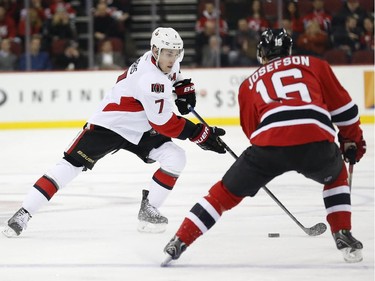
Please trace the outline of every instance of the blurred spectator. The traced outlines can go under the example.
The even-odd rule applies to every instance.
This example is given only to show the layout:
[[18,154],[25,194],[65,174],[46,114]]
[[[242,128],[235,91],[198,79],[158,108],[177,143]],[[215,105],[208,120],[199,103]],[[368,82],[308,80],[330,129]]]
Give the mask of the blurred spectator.
[[334,47],[336,47],[344,50],[347,51],[348,55],[350,55],[355,51],[360,49],[360,42],[361,30],[357,25],[357,19],[355,16],[349,15],[347,18],[343,27],[337,27],[334,32],[333,35],[333,41]]
[[123,40],[124,48],[124,53],[127,60],[131,58],[138,58],[137,51],[137,47],[135,42],[131,35],[131,16],[130,12],[131,6],[131,0],[99,0],[95,3],[103,2],[107,4],[109,14],[116,20],[119,35],[118,37]]
[[74,41],[69,41],[66,46],[63,53],[59,55],[55,58],[52,60],[54,61],[53,65],[55,70],[82,70],[87,68],[88,64],[87,59],[81,52],[78,47],[78,43]]
[[[202,62],[202,56],[204,47],[209,45],[209,41],[211,36],[216,35],[216,33],[215,22],[211,21],[206,21],[205,23],[205,27],[203,31],[203,32],[197,34],[196,38],[196,42],[195,63],[199,66]],[[230,40],[228,36],[222,35],[221,38],[220,43],[226,53],[229,53],[230,47]]]
[[12,0],[0,0],[0,6],[6,9],[6,16],[14,20],[16,27],[19,20],[20,14],[20,10],[22,9],[24,1]]
[[11,52],[11,43],[10,39],[6,38],[1,40],[0,41],[0,71],[12,71],[16,69],[17,57],[16,55]]
[[371,17],[366,17],[363,22],[364,31],[362,35],[360,37],[361,49],[372,50],[374,50],[374,19]]
[[250,66],[258,64],[256,54],[256,47],[259,40],[259,33],[248,26],[246,19],[238,19],[238,27],[235,35],[232,42],[232,49],[229,54],[229,64],[232,66]]
[[46,34],[50,38],[50,42],[51,41],[55,39],[66,39],[73,40],[76,38],[75,27],[74,29],[74,24],[71,20],[68,13],[65,9],[65,8],[61,6],[56,11],[52,18],[47,21],[46,28]]
[[[283,19],[286,19],[290,21],[291,25],[291,29],[296,37],[298,37],[298,35],[304,31],[304,28],[302,19],[300,15],[297,2],[294,0],[288,0],[284,5]],[[279,28],[280,28],[282,23],[278,23],[275,25]]]
[[325,10],[324,5],[324,1],[322,0],[312,0],[312,3],[313,9],[310,13],[306,14],[303,18],[303,21],[305,29],[306,29],[308,23],[313,20],[318,22],[320,26],[320,29],[328,33],[329,34],[331,30],[332,16]]
[[265,17],[265,15],[263,9],[262,2],[259,0],[253,0],[251,3],[251,10],[249,15],[247,18],[247,22],[250,29],[255,31],[259,33],[263,32],[265,29],[269,27],[269,23]]
[[328,49],[329,43],[329,36],[325,31],[321,30],[319,22],[314,20],[307,22],[307,23],[305,32],[301,33],[298,38],[297,42],[298,54],[310,55],[317,56],[322,56],[324,52]]
[[24,8],[21,12],[21,17],[20,21],[18,25],[18,34],[22,41],[24,40],[26,33],[26,13],[28,12],[30,23],[30,33],[31,35],[40,34],[42,31],[42,24],[43,24],[42,20],[39,15],[37,10],[34,8],[29,8],[27,12]]
[[205,9],[203,10],[202,15],[198,20],[196,23],[196,27],[195,28],[197,33],[201,33],[204,31],[205,27],[207,21],[210,21],[216,23],[216,19],[219,18],[219,31],[221,36],[229,34],[228,33],[228,25],[226,21],[220,16],[220,11],[217,10],[213,2],[209,1],[210,2],[205,3]]
[[357,19],[357,22],[358,26],[362,26],[363,19],[366,17],[366,12],[360,5],[359,0],[347,0],[343,3],[343,7],[335,14],[333,18],[332,23],[333,28],[340,28],[345,25],[346,19],[347,21],[348,16],[352,16]]
[[4,7],[0,6],[0,39],[4,38],[8,38],[12,39],[16,37],[17,35],[17,30],[15,21],[11,18],[12,17],[7,16],[6,11]]
[[[221,39],[218,35],[213,35],[209,37],[209,40],[208,45],[203,46],[202,56],[202,60],[200,65],[203,67],[216,67],[220,66],[224,67],[229,65],[228,54],[221,46]],[[217,56],[221,57],[220,58],[220,65],[217,64]]]
[[46,20],[47,18],[48,5],[44,2],[46,1],[38,0],[31,0],[31,5],[30,7],[35,9],[40,19],[41,17],[42,21]]
[[109,13],[118,23],[120,32],[124,32],[127,30],[127,26],[130,20],[130,13],[131,1],[129,0],[98,0],[100,1],[96,1],[96,6],[98,2],[106,3]]
[[[41,50],[41,36],[37,35],[35,35],[31,37],[29,49],[30,50],[31,62],[31,70],[35,70],[39,71],[46,70],[50,70],[53,68],[52,67],[49,54],[46,52]],[[19,69],[22,70],[26,70],[26,53],[22,54],[19,60]]]
[[125,60],[121,53],[113,51],[113,47],[111,42],[110,40],[106,40],[101,43],[100,51],[95,57],[95,67],[101,70],[119,70],[124,68],[125,66]]
[[71,4],[63,0],[51,0],[47,2],[50,2],[49,8],[46,10],[47,16],[50,18],[57,12],[63,9],[67,12],[70,18],[73,19],[76,17],[76,11]]
[[119,32],[118,26],[116,21],[110,14],[110,10],[105,2],[99,2],[96,7],[94,14],[94,37],[97,42],[106,38],[111,37],[117,37],[122,38],[122,36]]

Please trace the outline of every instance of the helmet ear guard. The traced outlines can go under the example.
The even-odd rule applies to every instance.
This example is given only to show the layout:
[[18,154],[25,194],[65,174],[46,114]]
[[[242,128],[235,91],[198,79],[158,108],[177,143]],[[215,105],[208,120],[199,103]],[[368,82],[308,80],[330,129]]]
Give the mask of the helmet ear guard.
[[261,35],[260,41],[257,46],[257,58],[259,63],[263,64],[265,59],[269,60],[278,57],[283,57],[288,56],[292,54],[292,49],[293,41],[291,37],[284,28],[280,29],[266,29]]

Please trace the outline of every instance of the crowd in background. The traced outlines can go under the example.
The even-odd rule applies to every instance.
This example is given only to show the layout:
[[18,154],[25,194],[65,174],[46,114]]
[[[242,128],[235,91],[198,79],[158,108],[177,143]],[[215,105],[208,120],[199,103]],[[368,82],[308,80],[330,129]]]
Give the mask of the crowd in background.
[[[26,15],[29,15],[30,29],[29,51],[31,55],[31,70],[82,70],[88,68],[87,50],[85,53],[85,46],[80,46],[78,38],[80,33],[76,23],[77,16],[87,16],[83,1],[55,0],[31,0],[29,9],[25,9],[23,0],[0,0],[0,71],[26,70],[25,34],[26,30]],[[95,54],[95,69],[123,69],[128,63],[123,54],[124,35],[129,17],[130,1],[122,0],[99,0],[94,2],[94,8],[92,12],[93,21]]]
[[[233,11],[224,5],[219,13],[215,8],[214,1],[208,1],[204,4],[202,14],[196,25],[197,38],[196,43],[196,65],[210,67],[215,65],[215,55],[220,52],[221,66],[242,66],[257,65],[256,52],[256,46],[261,32],[268,28],[285,28],[292,37],[294,42],[293,49],[293,54],[300,54],[317,56],[334,62],[339,59],[337,54],[342,54],[346,62],[350,63],[357,51],[366,50],[373,51],[366,54],[373,54],[374,48],[374,11],[366,11],[358,0],[341,1],[339,6],[334,7],[334,13],[329,12],[324,5],[329,1],[317,0],[311,0],[311,9],[304,11],[299,7],[299,1],[291,0],[283,2],[283,16],[280,23],[275,15],[266,14],[263,7],[266,1],[252,0],[242,6],[233,5]],[[238,14],[242,14],[237,19],[237,26],[234,31],[227,22],[227,18],[233,20]],[[368,57],[367,63],[373,64],[373,55]],[[219,35],[215,33],[217,23],[219,26]],[[333,54],[330,50],[339,50]],[[240,12],[244,10],[249,13]]]
[[[328,52],[332,50],[340,50],[349,64],[357,52],[364,50],[374,51],[374,11],[369,11],[362,7],[359,0],[342,0],[332,13],[325,8],[326,0],[311,0],[311,10],[305,11],[299,7],[299,1],[283,1],[282,21],[278,21],[277,15],[264,12],[265,1],[258,0],[240,1],[234,5],[226,5],[226,1],[221,1],[220,11],[215,9],[214,1],[206,0],[201,2],[197,11],[195,55],[193,66],[213,67],[217,65],[217,56],[220,55],[220,66],[257,66],[256,47],[260,33],[267,28],[284,28],[292,35],[294,42],[293,53],[312,55],[327,59],[338,58],[337,54],[333,55]],[[29,48],[32,70],[79,70],[88,68],[88,60],[85,46],[78,45],[78,37],[81,31],[77,29],[76,18],[87,14],[82,1],[64,0],[31,0],[27,11],[23,5],[24,1],[14,0],[0,0],[0,71],[26,70],[25,48],[26,20],[27,14],[30,22],[30,35]],[[95,54],[94,69],[122,69],[132,63],[130,58],[136,51],[123,36],[130,33],[131,9],[130,0],[96,0],[92,11]],[[217,23],[219,27],[219,33],[215,32]],[[368,62],[373,64],[373,55]]]

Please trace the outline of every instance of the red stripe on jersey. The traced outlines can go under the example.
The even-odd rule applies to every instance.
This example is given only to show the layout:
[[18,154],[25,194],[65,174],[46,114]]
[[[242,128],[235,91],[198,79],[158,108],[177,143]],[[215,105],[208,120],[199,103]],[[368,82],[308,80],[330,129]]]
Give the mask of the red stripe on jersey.
[[34,187],[38,190],[49,200],[51,199],[53,195],[57,192],[58,189],[55,183],[50,179],[45,176],[42,176],[34,185]]
[[121,97],[120,102],[120,104],[115,103],[111,103],[106,106],[103,110],[104,111],[116,111],[135,112],[139,112],[144,110],[142,104],[134,98],[132,97]]
[[173,113],[172,117],[164,124],[162,125],[157,125],[155,124],[150,122],[151,126],[159,133],[168,137],[175,138],[179,136],[183,130],[185,126],[186,120],[183,118],[179,118]]
[[122,80],[126,78],[127,76],[127,71],[129,70],[125,70],[124,73],[119,76],[118,77],[117,81],[115,82],[117,83]]
[[159,169],[154,173],[153,178],[153,180],[159,184],[161,186],[169,190],[172,190],[178,178],[167,174],[160,169]]

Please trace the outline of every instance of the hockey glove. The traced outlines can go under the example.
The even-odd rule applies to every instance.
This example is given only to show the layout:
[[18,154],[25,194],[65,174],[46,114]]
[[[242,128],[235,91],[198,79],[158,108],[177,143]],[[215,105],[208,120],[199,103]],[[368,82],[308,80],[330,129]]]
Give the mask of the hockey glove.
[[191,81],[191,79],[185,79],[177,82],[173,85],[175,89],[174,92],[176,93],[177,97],[175,101],[175,103],[178,108],[179,112],[183,115],[185,115],[189,113],[188,104],[194,108],[196,104],[196,97],[194,84]]
[[362,158],[366,151],[366,143],[362,135],[360,141],[356,142],[350,140],[343,137],[339,133],[338,138],[340,145],[340,149],[343,155],[344,159],[344,161],[349,163],[353,165],[357,162],[359,162],[361,158]]
[[196,128],[190,140],[195,143],[201,148],[204,150],[211,150],[216,152],[222,154],[226,153],[226,151],[219,139],[219,136],[221,136],[225,135],[225,130],[215,127],[209,127],[201,123],[196,125]]

